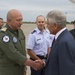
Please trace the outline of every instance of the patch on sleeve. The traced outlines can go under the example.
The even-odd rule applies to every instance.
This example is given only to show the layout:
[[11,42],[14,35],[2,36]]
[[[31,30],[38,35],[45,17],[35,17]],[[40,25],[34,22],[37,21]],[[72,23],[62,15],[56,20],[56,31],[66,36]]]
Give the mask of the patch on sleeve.
[[17,38],[15,37],[13,37],[13,42],[16,43],[17,43]]
[[9,42],[9,36],[5,36],[7,35],[3,36],[3,37],[2,41],[5,42]]

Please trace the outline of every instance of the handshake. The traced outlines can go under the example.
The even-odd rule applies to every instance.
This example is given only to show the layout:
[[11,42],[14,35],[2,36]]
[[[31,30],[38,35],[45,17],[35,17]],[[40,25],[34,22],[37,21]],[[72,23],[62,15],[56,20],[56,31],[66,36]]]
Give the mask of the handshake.
[[38,70],[44,67],[45,65],[45,61],[43,60],[35,60],[33,65],[32,68],[36,70]]
[[44,67],[45,65],[45,60],[38,59],[38,60],[33,61],[29,59],[28,58],[24,64],[25,66],[29,66],[33,68],[34,70],[38,70]]

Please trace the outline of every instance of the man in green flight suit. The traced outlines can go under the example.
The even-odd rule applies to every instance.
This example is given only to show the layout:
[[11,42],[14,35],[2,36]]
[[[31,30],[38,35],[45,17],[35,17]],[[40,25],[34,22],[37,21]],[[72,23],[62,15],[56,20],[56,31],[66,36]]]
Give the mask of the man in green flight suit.
[[28,66],[30,66],[35,69],[38,70],[41,65],[42,68],[43,64],[42,66],[43,62],[40,60],[39,59],[39,63],[37,63],[31,60],[26,57],[25,40],[25,37],[22,30],[21,29],[22,21],[23,17],[22,19],[22,14],[17,10],[15,9],[10,10],[7,14],[7,25],[6,23],[5,27],[3,27],[0,31],[0,75],[25,75],[25,68],[26,64]]

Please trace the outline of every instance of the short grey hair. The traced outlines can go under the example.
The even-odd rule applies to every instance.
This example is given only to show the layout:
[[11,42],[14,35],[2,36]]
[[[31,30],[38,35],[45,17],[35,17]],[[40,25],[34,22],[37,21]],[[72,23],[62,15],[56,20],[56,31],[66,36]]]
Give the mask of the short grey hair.
[[56,23],[62,28],[66,27],[66,15],[61,11],[57,10],[53,10],[47,14],[47,19],[49,24],[53,24]]
[[38,18],[39,17],[43,17],[45,21],[45,17],[42,15],[40,15],[36,17],[36,22]]

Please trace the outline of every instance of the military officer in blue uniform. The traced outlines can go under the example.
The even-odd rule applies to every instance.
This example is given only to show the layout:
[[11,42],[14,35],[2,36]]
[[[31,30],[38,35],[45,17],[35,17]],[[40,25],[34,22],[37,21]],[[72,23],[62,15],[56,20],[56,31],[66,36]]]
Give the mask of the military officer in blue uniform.
[[[50,42],[50,35],[44,28],[46,24],[44,16],[40,15],[36,18],[36,25],[37,25],[36,29],[35,29],[30,33],[28,37],[27,48],[28,54],[29,54],[31,59],[34,60],[38,60],[36,59],[42,60],[46,60],[50,52],[51,43]],[[42,68],[41,70],[35,71],[35,70],[31,68],[31,75],[42,75]]]
[[41,63],[36,63],[33,61],[27,58],[26,55],[25,41],[25,37],[23,31],[21,30],[22,20],[23,19],[21,14],[18,10],[14,9],[10,10],[7,14],[7,25],[6,23],[5,27],[3,27],[0,31],[0,75],[26,75],[25,72],[26,72],[25,67],[26,65],[30,66],[35,69],[37,70],[39,67],[40,65],[41,67]]

